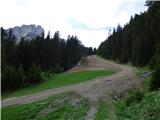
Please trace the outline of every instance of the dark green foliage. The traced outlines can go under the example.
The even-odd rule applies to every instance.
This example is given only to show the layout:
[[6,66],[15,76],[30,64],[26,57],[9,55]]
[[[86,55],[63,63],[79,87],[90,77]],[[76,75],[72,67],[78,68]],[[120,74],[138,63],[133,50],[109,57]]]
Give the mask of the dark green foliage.
[[157,58],[157,62],[155,68],[155,72],[154,70],[153,76],[151,82],[151,90],[158,90],[160,87],[160,54]]
[[89,47],[88,50],[88,54],[91,55],[96,55],[97,49],[96,48],[92,49],[92,47]]
[[79,61],[81,57],[94,54],[96,50],[91,48],[87,48],[83,46],[76,36],[69,36],[66,42],[62,37],[61,39],[58,31],[56,31],[52,39],[49,32],[46,38],[44,38],[44,33],[41,37],[39,36],[38,36],[34,39],[30,41],[25,40],[25,37],[20,40],[21,41],[16,43],[15,37],[12,35],[12,31],[11,30],[8,32],[2,28],[1,27],[2,55],[2,87],[3,91],[5,90],[9,90],[21,88],[30,84],[34,84],[39,82],[42,81],[41,72],[41,70],[45,72],[46,71],[50,71],[55,73],[59,73],[69,69],[75,65]]
[[97,51],[97,49],[95,47],[93,50],[93,55],[96,55]]
[[138,90],[135,91],[131,92],[133,93],[130,93],[129,97],[126,98],[126,105],[129,106],[131,104],[135,103],[136,104],[140,102],[143,98],[144,97],[144,93]]
[[6,66],[2,73],[2,79],[1,77],[2,82],[1,80],[2,84],[2,91],[7,89],[11,88],[11,86],[13,83],[13,78],[15,74],[15,72],[12,67],[8,66]]
[[123,38],[123,40],[121,44],[122,44],[122,48],[120,56],[119,60],[120,58],[120,62],[124,63],[132,61],[131,60],[131,51],[132,53],[131,48],[131,41],[132,43],[131,39],[132,41],[131,36],[131,32],[132,34],[131,30],[128,30],[130,26],[128,25],[127,24],[123,30],[122,40]]
[[27,76],[25,74],[23,69],[21,65],[17,68],[16,72],[17,74],[17,78],[13,81],[18,84],[15,86],[15,89],[21,88],[25,86],[26,86]]
[[156,55],[154,56],[153,56],[149,63],[149,66],[152,71],[155,67],[156,65],[156,63],[157,55]]
[[11,29],[7,35],[7,33],[2,27],[1,30],[1,48],[2,52],[1,50],[2,64],[2,72],[4,68],[9,65],[14,66],[16,62],[16,56],[15,52],[16,53],[15,38],[12,34],[12,33]]
[[6,66],[2,72],[2,92],[8,90],[14,90],[25,87],[26,86],[29,84],[32,84],[40,82],[43,80],[41,74],[40,68],[35,66],[31,67],[29,71],[26,73],[24,73],[24,71],[21,65],[18,68],[10,66]]
[[27,77],[29,84],[33,84],[41,82],[43,79],[42,79],[40,67],[35,67],[37,66],[33,64],[33,65],[30,69],[27,75]]
[[[149,6],[149,7],[147,12],[142,13],[139,15],[136,14],[134,17],[131,17],[130,22],[127,24],[122,28],[118,25],[118,26],[108,38],[106,41],[102,42],[98,49],[98,50],[97,54],[108,59],[119,61],[122,63],[125,63],[130,62],[134,65],[139,66],[144,66],[148,64],[149,62],[154,65],[154,59],[152,59],[155,55],[159,52],[156,52],[157,50],[160,46],[158,46],[160,41],[160,21],[160,3],[158,2],[148,2],[145,4]],[[151,62],[151,58],[153,62]]]
[[2,80],[1,78],[2,82],[2,91],[7,90],[17,89],[23,87],[25,84],[25,77],[22,67],[20,67],[16,69],[15,67],[7,66],[3,69],[5,70],[2,72]]
[[56,73],[60,73],[64,71],[62,67],[58,64],[59,65],[56,65],[54,72]]
[[66,70],[74,66],[79,60],[82,56],[82,48],[83,50],[81,43],[75,35],[75,37],[73,36],[68,36],[68,37],[65,48],[64,55],[64,69]]

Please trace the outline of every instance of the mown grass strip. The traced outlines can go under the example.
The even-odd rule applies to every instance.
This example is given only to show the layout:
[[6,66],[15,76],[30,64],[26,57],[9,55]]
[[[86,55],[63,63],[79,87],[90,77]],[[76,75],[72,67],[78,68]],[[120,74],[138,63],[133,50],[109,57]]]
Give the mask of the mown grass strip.
[[107,106],[106,102],[101,102],[99,105],[97,112],[95,116],[94,120],[106,120],[107,119],[107,115],[108,111],[107,110]]
[[14,91],[2,93],[2,98],[6,98],[16,96],[20,96],[34,93],[49,89],[57,88],[58,87],[62,87],[62,86],[74,84],[82,82],[89,80],[91,80],[99,77],[106,76],[113,74],[113,72],[111,71],[101,70],[98,70],[94,71],[84,71],[69,73],[65,72],[67,73],[56,74],[52,74],[49,78],[44,77],[46,78],[45,81],[36,85],[31,85],[25,88]]

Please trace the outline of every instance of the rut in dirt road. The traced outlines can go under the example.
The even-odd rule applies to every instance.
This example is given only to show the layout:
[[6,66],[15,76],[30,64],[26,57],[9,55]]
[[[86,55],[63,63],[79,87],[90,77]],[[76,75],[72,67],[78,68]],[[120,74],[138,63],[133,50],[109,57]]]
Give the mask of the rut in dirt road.
[[108,101],[112,101],[114,99],[125,96],[129,90],[133,89],[140,84],[140,79],[136,76],[135,72],[135,68],[129,66],[123,65],[118,64],[113,62],[107,61],[103,59],[96,56],[89,56],[80,61],[80,63],[69,71],[70,72],[86,70],[95,70],[100,69],[105,70],[111,70],[116,72],[116,73],[110,76],[105,77],[97,78],[94,80],[92,80],[72,85],[70,85],[58,88],[47,90],[37,93],[30,95],[10,98],[2,101],[2,107],[5,106],[17,104],[22,104],[29,103],[46,98],[49,96],[66,91],[75,91],[82,95],[83,96],[88,98],[90,102],[91,106],[91,108],[86,117],[87,120],[92,120],[97,110],[97,106],[100,100]]

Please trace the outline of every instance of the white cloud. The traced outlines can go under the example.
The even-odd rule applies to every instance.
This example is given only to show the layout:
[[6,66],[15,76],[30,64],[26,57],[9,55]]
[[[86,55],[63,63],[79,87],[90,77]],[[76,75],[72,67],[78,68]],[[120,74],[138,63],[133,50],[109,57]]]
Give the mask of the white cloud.
[[[5,28],[13,27],[18,25],[19,26],[23,24],[33,24],[40,25],[45,29],[46,33],[50,30],[52,34],[56,31],[59,30],[61,34],[62,37],[66,38],[68,34],[72,34],[77,35],[84,45],[89,46],[98,47],[98,46],[101,42],[102,41],[106,39],[108,35],[108,32],[104,30],[96,30],[96,28],[115,27],[116,27],[119,22],[122,26],[123,25],[130,20],[130,16],[145,10],[144,4],[145,0],[141,0],[141,2],[137,0],[133,0],[129,2],[125,0],[73,0],[0,0],[0,13],[2,17],[1,17],[0,21],[1,25]],[[89,28],[94,28],[93,30],[79,29],[74,28],[69,21],[69,19],[74,19],[85,25]]]

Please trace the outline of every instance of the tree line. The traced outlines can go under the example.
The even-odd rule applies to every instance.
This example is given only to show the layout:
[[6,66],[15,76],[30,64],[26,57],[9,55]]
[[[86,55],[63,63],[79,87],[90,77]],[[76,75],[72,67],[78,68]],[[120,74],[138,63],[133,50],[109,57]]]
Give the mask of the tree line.
[[156,1],[150,1],[146,2],[146,4],[148,6],[148,10],[146,12],[142,13],[139,15],[137,14],[133,17],[131,17],[130,21],[122,28],[119,24],[117,28],[113,30],[113,32],[105,41],[101,43],[98,49],[97,54],[107,59],[111,59],[121,63],[132,63],[132,65],[137,66],[141,66],[150,65],[151,69],[153,69],[156,71],[153,73],[153,77],[152,88],[155,89],[160,88],[160,2]]
[[96,54],[96,49],[92,49],[91,47],[88,48],[83,45],[76,36],[68,36],[67,40],[60,38],[60,35],[58,31],[56,32],[55,33],[53,37],[50,36],[50,33],[48,33],[47,37],[44,37],[44,33],[42,36],[38,36],[34,39],[29,41],[24,38],[21,39],[19,43],[16,42],[16,38],[17,37],[13,36],[11,29],[8,33],[5,29],[1,28],[1,58],[2,62],[1,66],[2,74],[2,91],[18,89],[18,88],[22,88],[31,84],[36,84],[43,80],[43,78],[41,74],[43,72],[50,72],[59,73],[67,70],[74,66],[83,56],[91,55]]

